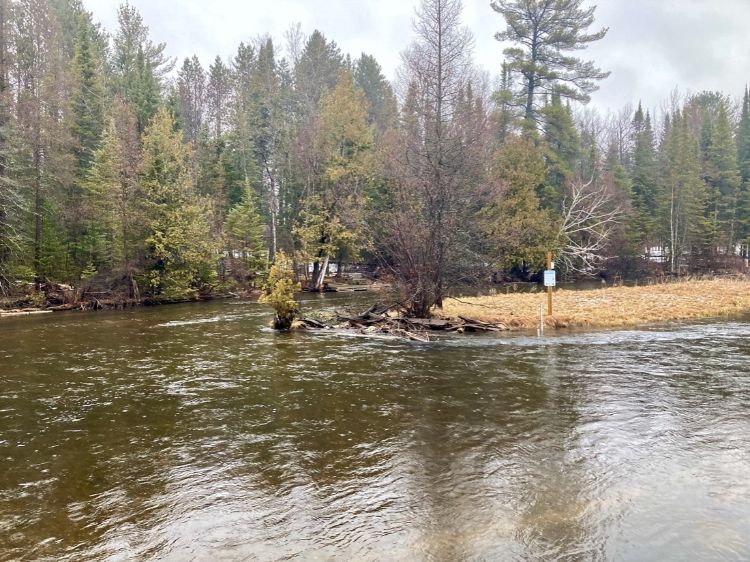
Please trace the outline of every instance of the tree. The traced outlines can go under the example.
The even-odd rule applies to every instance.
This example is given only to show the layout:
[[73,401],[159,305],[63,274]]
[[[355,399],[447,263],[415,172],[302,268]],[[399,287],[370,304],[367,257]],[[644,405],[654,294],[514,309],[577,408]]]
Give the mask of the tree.
[[705,252],[712,235],[710,222],[706,218],[705,212],[707,199],[705,183],[701,179],[699,142],[691,132],[685,112],[678,109],[666,119],[661,150],[663,194],[660,216],[668,242],[670,273],[677,274],[684,272],[690,264],[688,260]]
[[589,274],[596,272],[607,258],[603,253],[622,214],[622,209],[614,203],[611,192],[605,184],[595,184],[592,179],[587,182],[576,180],[570,183],[562,202],[560,226],[557,238],[558,260],[565,271]]
[[736,131],[737,159],[741,182],[738,200],[738,239],[743,245],[743,254],[746,258],[750,253],[750,136],[750,94],[746,86],[742,102],[740,120]]
[[632,218],[630,226],[631,238],[640,253],[644,254],[648,248],[657,245],[658,231],[657,225],[658,217],[656,211],[660,199],[657,160],[654,135],[649,112],[644,113],[640,103],[633,118],[632,125],[632,149],[630,173],[631,181]]
[[164,43],[154,44],[149,38],[149,31],[137,9],[125,2],[118,9],[118,29],[114,39],[113,63],[116,91],[133,106],[137,119],[139,132],[141,135],[160,104],[163,84],[166,76],[174,67],[174,61],[167,58],[164,53],[166,47]]
[[294,296],[295,292],[300,290],[300,284],[294,282],[294,272],[291,259],[283,251],[279,251],[276,255],[274,262],[270,269],[266,294],[260,297],[259,302],[273,306],[275,313],[273,328],[279,330],[288,330],[291,326],[293,321],[299,312],[299,305]]
[[325,36],[320,31],[315,30],[308,39],[304,49],[294,70],[296,90],[300,96],[302,109],[307,116],[312,116],[317,109],[318,103],[325,92],[333,88],[337,82],[339,73],[344,61],[340,51],[335,42],[326,40]]
[[186,140],[195,141],[198,137],[206,115],[206,74],[198,58],[194,54],[193,58],[186,58],[178,74],[178,89],[180,104],[180,115],[182,127]]
[[508,41],[516,45],[503,50],[511,72],[519,76],[516,103],[524,108],[525,121],[530,128],[539,119],[537,101],[553,93],[569,99],[587,102],[590,94],[598,88],[596,82],[608,77],[609,72],[603,72],[592,63],[569,55],[569,51],[585,49],[589,43],[599,40],[607,34],[607,27],[595,33],[586,33],[587,29],[593,24],[595,7],[581,8],[582,0],[493,0],[490,6],[506,20],[506,29],[494,35],[498,41]]
[[245,274],[250,278],[255,278],[258,272],[266,271],[268,262],[265,238],[266,227],[259,212],[254,191],[248,182],[246,186],[242,201],[228,212],[225,226],[226,242],[231,259],[235,264],[239,261]]
[[138,136],[136,118],[129,106],[120,100],[115,100],[111,109],[111,113],[100,144],[94,155],[92,163],[85,182],[86,194],[85,202],[87,222],[87,260],[102,274],[112,274],[117,288],[123,287],[130,298],[140,298],[140,293],[135,277],[141,269],[144,240],[147,234],[144,226],[145,210],[141,202],[143,198],[138,183],[138,176],[141,164],[140,143]]
[[232,92],[232,80],[231,71],[218,56],[209,67],[208,75],[207,98],[207,110],[210,123],[209,128],[212,140],[219,141],[224,133],[228,120],[227,116],[229,110]]
[[162,109],[155,116],[144,135],[143,142],[143,166],[141,180],[146,200],[146,207],[150,217],[149,234],[147,241],[150,264],[149,282],[155,297],[164,300],[178,300],[197,297],[202,291],[209,290],[216,277],[215,264],[218,249],[212,236],[210,220],[211,210],[209,202],[196,196],[189,164],[191,156],[189,147],[183,144],[181,132],[174,130],[174,122],[166,110]]
[[402,116],[402,129],[390,152],[390,188],[394,209],[383,218],[386,224],[380,246],[382,258],[395,280],[403,307],[409,315],[428,318],[434,305],[440,306],[449,289],[462,277],[469,274],[469,265],[480,261],[469,245],[478,239],[470,233],[476,225],[475,213],[481,199],[472,190],[476,187],[473,152],[485,144],[486,120],[475,120],[483,126],[461,127],[461,117],[473,114],[481,105],[470,99],[471,111],[458,111],[461,103],[468,105],[466,86],[470,81],[472,70],[470,57],[473,39],[469,31],[461,25],[461,0],[422,0],[414,25],[416,40],[402,55],[403,65],[400,78],[408,85]]
[[364,92],[355,86],[352,75],[347,71],[342,71],[336,87],[321,100],[319,114],[317,119],[321,166],[321,176],[314,191],[310,193],[303,203],[300,219],[294,231],[298,238],[305,261],[313,263],[312,287],[320,290],[330,260],[343,253],[355,258],[363,244],[363,189],[370,171],[373,134],[367,122],[367,104]]
[[574,178],[580,156],[580,138],[574,122],[571,109],[568,105],[563,105],[560,95],[554,94],[549,102],[541,111],[544,122],[544,133],[543,138],[547,147],[546,156],[548,176],[540,195],[543,207],[558,210],[567,184]]
[[537,192],[546,179],[546,167],[543,156],[543,150],[527,137],[510,137],[496,152],[492,161],[491,177],[497,184],[497,190],[494,196],[481,212],[481,223],[489,249],[488,253],[492,258],[494,267],[504,270],[515,268],[523,274],[540,269],[544,264],[546,252],[553,247],[557,220],[551,210],[541,208]]
[[27,201],[22,191],[10,175],[16,171],[11,168],[13,160],[17,160],[14,149],[16,144],[14,130],[13,95],[10,82],[10,73],[12,64],[13,26],[12,6],[9,0],[0,0],[0,293],[7,293],[12,287],[12,260],[22,253],[21,240],[22,222],[19,217],[27,213]]
[[356,84],[365,94],[368,104],[368,123],[381,135],[388,129],[395,126],[397,117],[397,104],[391,86],[383,75],[381,67],[373,56],[363,53],[355,63],[353,76]]
[[51,13],[48,3],[40,0],[21,0],[14,11],[16,68],[15,82],[19,85],[16,99],[17,129],[22,172],[17,179],[33,193],[32,249],[32,266],[37,287],[41,286],[43,279],[56,273],[67,274],[76,272],[64,271],[69,264],[65,252],[66,237],[59,231],[63,212],[74,207],[61,201],[73,182],[74,165],[70,129],[71,114],[69,101],[71,97],[71,81],[59,26]]
[[741,177],[737,162],[737,149],[725,102],[721,100],[712,119],[706,119],[707,123],[712,121],[712,131],[704,152],[704,176],[707,184],[711,218],[715,234],[714,249],[721,248],[725,255],[734,255],[735,251],[734,245],[737,239],[737,206],[741,182]]

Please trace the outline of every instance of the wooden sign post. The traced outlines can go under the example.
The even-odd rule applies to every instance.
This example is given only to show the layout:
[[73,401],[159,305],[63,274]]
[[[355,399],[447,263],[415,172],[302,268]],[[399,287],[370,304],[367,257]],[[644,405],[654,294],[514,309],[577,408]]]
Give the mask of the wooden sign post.
[[546,264],[547,268],[544,273],[544,284],[547,288],[547,312],[548,316],[552,316],[553,312],[552,301],[552,290],[555,285],[556,287],[556,277],[552,260],[552,251],[547,251],[547,262]]

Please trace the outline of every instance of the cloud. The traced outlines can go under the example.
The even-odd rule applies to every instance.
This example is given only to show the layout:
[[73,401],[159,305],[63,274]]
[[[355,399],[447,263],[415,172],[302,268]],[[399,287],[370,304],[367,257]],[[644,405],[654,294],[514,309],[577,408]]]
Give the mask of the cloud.
[[[579,54],[613,73],[593,96],[592,105],[603,111],[642,101],[646,107],[657,108],[676,86],[682,91],[720,90],[734,96],[739,95],[750,78],[745,72],[750,66],[750,44],[747,40],[750,18],[749,0],[599,0],[595,27],[610,27],[606,38]],[[267,33],[273,37],[278,48],[283,48],[283,34],[292,22],[300,22],[305,33],[318,29],[356,59],[362,51],[374,55],[383,67],[387,76],[393,78],[400,63],[400,53],[411,41],[411,24],[417,0],[180,0],[130,0],[143,16],[154,41],[167,43],[168,54],[179,59],[197,54],[206,66],[218,55],[225,60],[233,55],[239,43]],[[493,39],[494,33],[504,27],[503,19],[490,8],[488,0],[465,0],[464,19],[475,35],[475,61],[492,74],[498,73],[502,60],[502,45]],[[112,34],[116,29],[116,10],[120,0],[83,0],[86,7]]]

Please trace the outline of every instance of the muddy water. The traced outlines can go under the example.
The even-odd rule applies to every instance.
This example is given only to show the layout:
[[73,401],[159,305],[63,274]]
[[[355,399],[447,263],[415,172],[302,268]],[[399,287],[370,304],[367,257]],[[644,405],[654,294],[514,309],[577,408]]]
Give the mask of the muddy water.
[[[750,322],[740,320],[677,325],[646,331],[601,332],[550,337],[457,337],[426,345],[342,335],[274,334],[266,328],[269,311],[256,303],[235,301],[127,311],[2,319],[0,335],[0,560],[465,560],[737,560],[750,558]],[[333,295],[312,306],[343,306],[347,301]]]

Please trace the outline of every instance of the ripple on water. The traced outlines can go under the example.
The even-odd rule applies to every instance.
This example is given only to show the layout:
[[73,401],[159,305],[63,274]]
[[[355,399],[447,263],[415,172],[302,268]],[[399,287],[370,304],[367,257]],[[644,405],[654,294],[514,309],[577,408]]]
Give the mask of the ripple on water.
[[[426,345],[345,334],[276,334],[266,328],[269,312],[258,304],[234,301],[97,315],[38,319],[0,333],[0,347],[14,351],[0,357],[6,378],[0,393],[0,459],[0,551],[10,557],[46,560],[325,559],[750,559],[750,323],[733,321],[670,325],[658,329],[580,332],[538,338],[525,335],[446,337]],[[75,339],[54,337],[62,331],[77,334]],[[46,342],[39,350],[28,335]],[[326,299],[305,306],[329,306]]]

